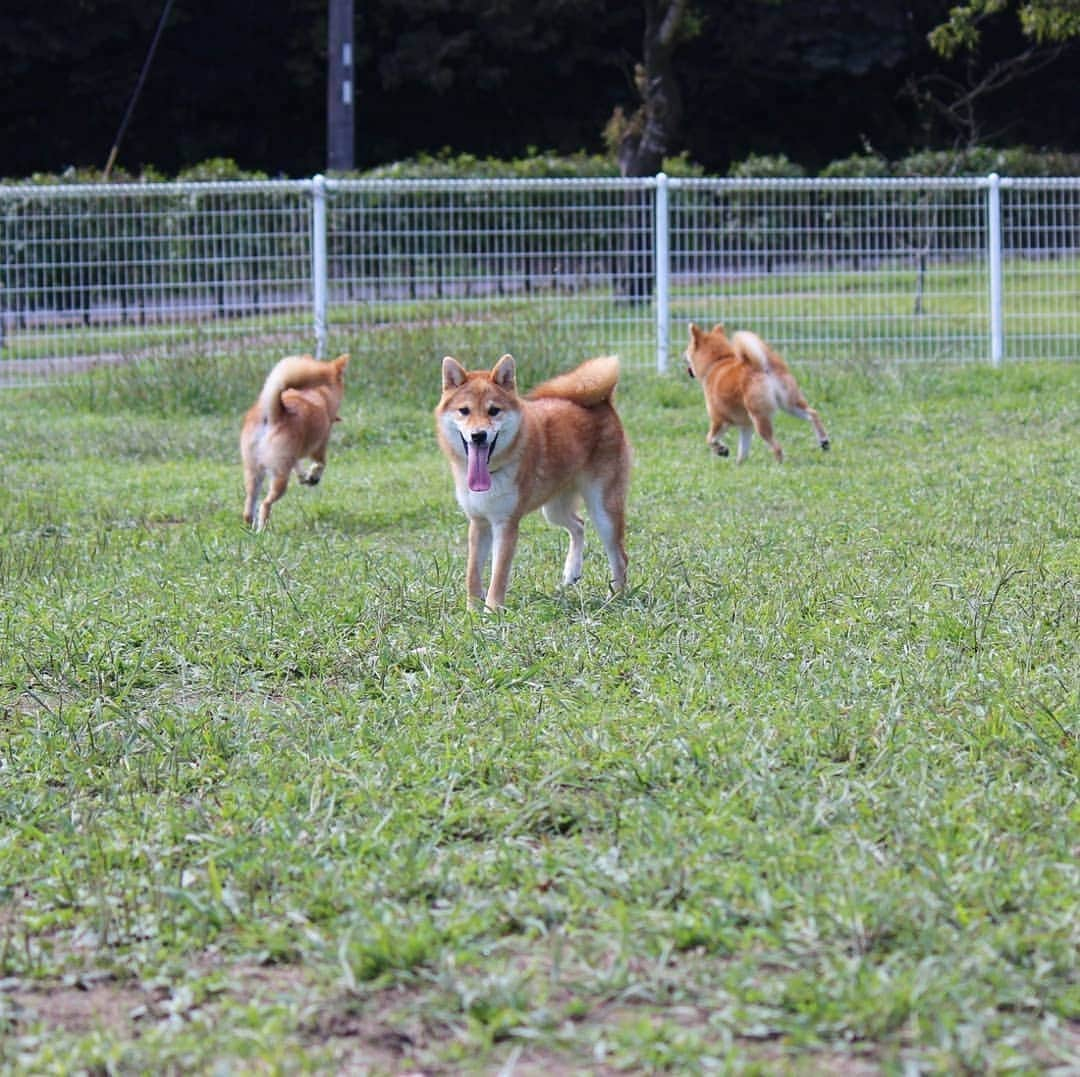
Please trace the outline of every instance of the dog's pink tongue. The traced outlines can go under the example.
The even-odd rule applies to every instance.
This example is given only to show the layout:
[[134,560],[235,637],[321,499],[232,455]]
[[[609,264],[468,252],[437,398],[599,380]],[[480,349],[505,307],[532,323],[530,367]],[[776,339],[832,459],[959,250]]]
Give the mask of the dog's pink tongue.
[[487,464],[491,446],[468,443],[467,448],[467,480],[469,489],[474,492],[483,492],[488,490],[492,484]]

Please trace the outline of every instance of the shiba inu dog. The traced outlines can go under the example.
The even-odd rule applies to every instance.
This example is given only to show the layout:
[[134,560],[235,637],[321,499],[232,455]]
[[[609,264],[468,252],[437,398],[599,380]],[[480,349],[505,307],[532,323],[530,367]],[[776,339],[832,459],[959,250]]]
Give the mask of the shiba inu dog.
[[727,456],[730,450],[721,438],[729,426],[739,427],[738,464],[746,459],[755,429],[771,448],[776,459],[783,461],[783,451],[774,436],[772,419],[778,409],[812,423],[822,450],[830,449],[829,437],[817,412],[809,406],[784,360],[756,334],[748,331],[737,331],[729,340],[721,323],[707,332],[690,322],[689,341],[685,354],[688,373],[699,381],[703,389],[710,423],[705,442],[720,456]]
[[[565,586],[579,580],[583,568],[584,524],[579,512],[582,500],[607,552],[614,590],[625,586],[627,559],[624,547],[625,512],[632,453],[612,401],[620,370],[617,357],[596,357],[520,396],[517,391],[514,358],[503,354],[491,371],[467,371],[454,357],[444,357],[442,367],[442,395],[435,412],[438,441],[454,476],[457,500],[469,519],[467,577],[469,606],[503,607],[521,519],[539,507],[549,523],[566,528],[571,539],[561,578]],[[481,578],[489,558],[493,559],[490,583],[485,594]]]
[[[344,372],[349,360],[348,354],[327,363],[307,355],[282,358],[268,375],[258,399],[245,416],[240,441],[246,496],[243,517],[246,524],[255,522],[255,508],[265,477],[270,476],[270,489],[258,509],[257,530],[265,528],[273,504],[286,493],[290,472],[295,468],[300,482],[309,485],[318,484],[325,467],[327,446],[332,425],[337,421],[344,389]],[[300,461],[306,458],[313,460],[307,471],[300,470]]]

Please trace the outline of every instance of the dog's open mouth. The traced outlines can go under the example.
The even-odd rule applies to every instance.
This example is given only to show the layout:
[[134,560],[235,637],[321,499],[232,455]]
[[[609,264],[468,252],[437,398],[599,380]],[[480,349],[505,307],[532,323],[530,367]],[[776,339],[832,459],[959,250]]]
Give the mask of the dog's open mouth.
[[484,492],[491,488],[491,477],[488,465],[496,443],[498,435],[496,434],[490,441],[480,444],[462,439],[465,446],[467,459],[467,483],[470,490],[474,492]]

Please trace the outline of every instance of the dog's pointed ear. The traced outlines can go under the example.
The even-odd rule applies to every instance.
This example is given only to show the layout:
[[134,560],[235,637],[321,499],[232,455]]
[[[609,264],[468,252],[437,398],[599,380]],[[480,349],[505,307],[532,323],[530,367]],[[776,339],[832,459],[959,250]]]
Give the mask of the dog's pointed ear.
[[690,340],[696,343],[700,337],[701,331],[695,322],[690,322],[688,326]]
[[332,362],[335,369],[335,373],[338,379],[343,379],[346,368],[349,362],[350,355],[346,353],[340,355]]
[[723,323],[716,323],[711,331],[713,334],[718,332],[726,336],[726,331],[725,327]]
[[506,391],[512,393],[516,391],[516,370],[515,361],[511,354],[504,354],[495,365],[491,373],[492,380],[501,388]]
[[450,356],[444,356],[442,363],[442,383],[444,392],[461,386],[465,382],[467,375],[465,368],[455,359]]

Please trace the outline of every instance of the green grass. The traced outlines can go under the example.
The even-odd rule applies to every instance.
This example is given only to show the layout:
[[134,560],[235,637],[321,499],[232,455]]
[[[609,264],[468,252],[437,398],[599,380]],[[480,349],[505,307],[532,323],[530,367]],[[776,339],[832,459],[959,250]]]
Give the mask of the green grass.
[[1080,1066],[1080,838],[1077,644],[1080,624],[1080,370],[1074,363],[979,367],[818,365],[796,372],[834,439],[824,455],[803,423],[778,420],[787,462],[775,466],[759,440],[743,468],[708,455],[701,391],[682,377],[629,373],[619,402],[636,454],[630,511],[630,593],[609,597],[601,548],[591,532],[581,585],[559,591],[563,536],[531,517],[524,530],[504,615],[468,614],[464,601],[464,525],[432,433],[439,360],[452,344],[355,367],[321,487],[292,486],[261,537],[242,530],[238,421],[274,357],[149,364],[4,396],[0,462],[0,1067],[6,1072],[494,1072],[511,1063],[522,1072],[1028,1072]]

